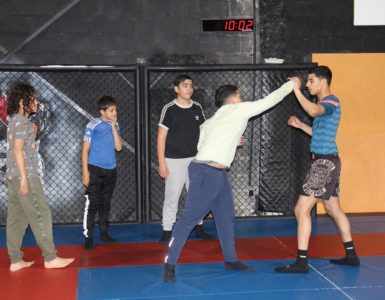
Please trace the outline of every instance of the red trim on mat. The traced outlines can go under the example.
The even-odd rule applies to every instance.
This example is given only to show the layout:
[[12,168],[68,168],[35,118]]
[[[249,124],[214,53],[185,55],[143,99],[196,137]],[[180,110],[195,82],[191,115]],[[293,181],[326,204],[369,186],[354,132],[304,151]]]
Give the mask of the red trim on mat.
[[[78,276],[78,260],[69,267],[64,269],[50,270],[45,269],[44,267],[40,249],[36,247],[29,247],[23,249],[25,253],[24,260],[29,261],[35,260],[35,264],[30,268],[21,270],[14,273],[9,272],[9,263],[5,248],[0,249],[0,299],[22,299],[35,300],[50,299],[73,300],[77,298]],[[79,257],[82,250],[79,246],[64,246],[58,247],[60,256],[65,257]]]

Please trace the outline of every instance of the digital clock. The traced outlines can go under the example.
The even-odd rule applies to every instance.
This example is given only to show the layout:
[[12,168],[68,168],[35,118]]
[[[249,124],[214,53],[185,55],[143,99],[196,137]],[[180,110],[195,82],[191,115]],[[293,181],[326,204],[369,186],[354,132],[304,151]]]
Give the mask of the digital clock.
[[229,19],[225,20],[221,19],[223,20],[202,20],[202,31],[204,32],[217,31],[230,31],[235,32],[244,31],[249,32],[253,31],[254,24],[254,20],[252,19]]

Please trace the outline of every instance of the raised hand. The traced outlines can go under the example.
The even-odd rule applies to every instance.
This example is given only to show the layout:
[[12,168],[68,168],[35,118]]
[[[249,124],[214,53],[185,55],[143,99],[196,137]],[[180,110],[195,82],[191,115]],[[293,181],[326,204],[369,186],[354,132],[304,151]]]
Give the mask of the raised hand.
[[117,121],[117,117],[112,117],[112,118],[107,120],[108,123],[114,128],[116,128]]
[[298,77],[289,77],[288,79],[294,82],[295,86],[294,85],[294,90],[300,90],[302,83],[301,79]]

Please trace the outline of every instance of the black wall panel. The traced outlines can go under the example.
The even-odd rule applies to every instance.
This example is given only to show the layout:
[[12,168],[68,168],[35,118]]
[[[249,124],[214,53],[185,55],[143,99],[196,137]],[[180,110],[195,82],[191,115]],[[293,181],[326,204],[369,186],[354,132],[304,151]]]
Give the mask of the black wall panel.
[[232,18],[253,18],[253,0],[232,1],[214,0],[92,0],[38,0],[30,2],[23,0],[1,0],[0,21],[0,47],[4,54],[18,46],[34,32],[70,4],[74,4],[68,11],[15,53],[7,58],[6,62],[32,64],[91,64],[95,65],[112,64],[131,64],[142,58],[151,63],[162,64],[238,63],[252,63],[255,50],[254,34],[252,32],[206,33],[201,32],[201,19]]
[[261,45],[261,58],[274,57],[284,58],[286,62],[291,63],[307,62],[311,61],[311,53],[358,52],[366,53],[369,52],[385,52],[385,26],[363,27],[357,27],[353,26],[353,0],[292,0],[288,1],[282,0],[259,0],[260,7]]

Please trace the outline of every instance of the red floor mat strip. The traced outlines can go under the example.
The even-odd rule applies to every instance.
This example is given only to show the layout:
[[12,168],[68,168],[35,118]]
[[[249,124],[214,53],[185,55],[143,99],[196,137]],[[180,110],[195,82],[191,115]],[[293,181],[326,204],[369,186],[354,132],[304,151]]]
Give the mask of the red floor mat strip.
[[[134,265],[147,265],[162,264],[167,253],[167,246],[159,244],[158,242],[147,242],[145,243],[133,243],[121,244],[101,245],[97,246],[94,250],[82,253],[80,260],[80,266],[84,268],[91,267],[117,266]],[[271,238],[262,238],[250,239],[237,239],[237,246],[239,258],[243,260],[279,259],[292,257],[290,253],[275,240]],[[180,263],[213,262],[218,262],[223,261],[223,258],[220,246],[219,241],[205,241],[196,240],[187,242],[179,261]]]
[[[144,243],[135,243],[104,245],[99,245],[92,251],[82,253],[79,264],[82,268],[92,267],[142,265],[162,264],[166,255],[167,247],[156,242],[148,242]],[[284,259],[294,258],[297,248],[297,242],[296,237],[282,237],[270,238],[243,238],[237,240],[237,251],[240,260],[261,260]],[[195,240],[187,242],[179,261],[180,263],[215,262],[222,262],[223,258],[220,246],[219,241],[205,241]],[[325,235],[321,236],[315,236],[311,238],[309,253],[311,258],[317,258],[343,256],[344,252],[340,238],[335,235]],[[362,256],[372,256],[385,255],[385,234],[359,234],[354,236],[354,239],[358,254]]]
[[[340,236],[334,235],[321,235],[317,236],[311,237],[309,247],[309,254],[310,258],[319,258],[341,256],[345,254]],[[383,232],[378,234],[359,234],[353,235],[353,239],[357,252],[359,256],[380,256],[385,255],[385,235]],[[297,249],[297,242],[296,238],[290,237],[277,237],[277,239],[285,245],[291,253],[296,253]]]
[[[43,261],[40,249],[33,247],[25,249],[25,253],[24,260],[29,261],[35,260],[35,264],[30,268],[13,273],[9,272],[9,263],[6,254],[6,249],[0,249],[0,299],[25,299],[32,300],[53,299],[72,300],[77,298],[78,272],[78,260],[72,265],[66,269],[50,270],[46,270],[43,265]],[[65,257],[80,257],[81,248],[77,246],[64,246],[59,248],[59,255]]]

